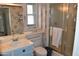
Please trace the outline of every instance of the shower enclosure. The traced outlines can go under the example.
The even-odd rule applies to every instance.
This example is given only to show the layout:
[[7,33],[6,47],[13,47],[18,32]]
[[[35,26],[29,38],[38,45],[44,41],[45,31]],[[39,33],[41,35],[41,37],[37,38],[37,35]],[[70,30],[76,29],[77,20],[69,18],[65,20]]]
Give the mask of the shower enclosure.
[[[50,32],[50,38],[49,36],[50,40],[50,45],[53,49],[54,50],[64,55],[68,55],[68,56],[72,55],[74,41],[75,29],[76,20],[77,8],[77,4],[75,3],[53,3],[51,4],[50,5],[50,13],[49,26],[50,30],[49,28]],[[53,32],[53,28],[55,28],[53,27],[62,29],[62,35],[60,39],[60,41],[61,41],[59,46],[57,47],[51,43],[54,43],[51,41],[55,38],[52,38],[55,36],[53,35],[57,33],[52,34]]]

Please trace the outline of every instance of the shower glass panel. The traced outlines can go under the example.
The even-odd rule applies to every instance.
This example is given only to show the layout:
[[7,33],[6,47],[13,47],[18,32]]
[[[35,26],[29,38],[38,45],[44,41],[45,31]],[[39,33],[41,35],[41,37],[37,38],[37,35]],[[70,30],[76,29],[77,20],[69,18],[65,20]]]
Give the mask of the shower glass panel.
[[74,40],[75,30],[76,16],[77,8],[77,4],[73,3],[68,3],[70,4],[66,3],[53,3],[55,4],[50,4],[50,22],[49,20],[50,24],[49,22],[50,32],[50,45],[53,49],[54,50],[64,55],[72,55],[73,48],[73,44]]

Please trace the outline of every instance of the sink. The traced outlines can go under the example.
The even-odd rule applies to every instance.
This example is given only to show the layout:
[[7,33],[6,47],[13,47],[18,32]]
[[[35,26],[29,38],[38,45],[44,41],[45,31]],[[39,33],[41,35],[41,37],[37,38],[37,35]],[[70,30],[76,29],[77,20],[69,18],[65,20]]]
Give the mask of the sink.
[[30,40],[26,39],[20,39],[17,41],[11,41],[4,43],[0,45],[0,52],[4,52],[13,50],[21,47],[28,46],[31,44],[33,44]]
[[[0,37],[0,44],[1,42],[0,47],[0,52],[4,52],[13,50],[24,46],[29,46],[27,45],[33,44],[31,41],[25,38],[25,34],[19,35],[19,33],[16,37],[16,35],[12,36],[8,36]],[[31,33],[33,32],[29,32],[29,34]],[[14,40],[13,41],[13,39],[14,39]]]
[[26,39],[20,39],[17,41],[12,41],[11,45],[14,47],[18,47],[23,45],[27,45],[32,43],[30,40]]

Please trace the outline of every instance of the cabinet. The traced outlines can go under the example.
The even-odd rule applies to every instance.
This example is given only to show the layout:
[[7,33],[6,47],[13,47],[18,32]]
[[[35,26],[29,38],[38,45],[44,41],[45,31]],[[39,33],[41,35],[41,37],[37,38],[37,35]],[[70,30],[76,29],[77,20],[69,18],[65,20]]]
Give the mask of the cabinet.
[[25,47],[14,50],[14,52],[13,52],[15,56],[32,56],[33,55],[32,52],[33,54],[32,47],[33,46],[29,46]]
[[33,55],[32,46],[33,45],[28,45],[30,46],[27,46],[19,48],[9,51],[1,53],[0,54],[2,56],[32,56]]

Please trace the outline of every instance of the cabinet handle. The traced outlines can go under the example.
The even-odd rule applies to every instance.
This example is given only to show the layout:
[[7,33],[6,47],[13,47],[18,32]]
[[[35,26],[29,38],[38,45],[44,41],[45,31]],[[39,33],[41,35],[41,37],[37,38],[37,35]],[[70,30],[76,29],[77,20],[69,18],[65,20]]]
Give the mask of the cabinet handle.
[[23,49],[22,52],[25,52],[27,50]]

